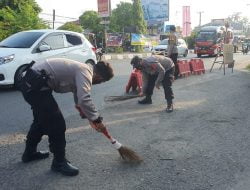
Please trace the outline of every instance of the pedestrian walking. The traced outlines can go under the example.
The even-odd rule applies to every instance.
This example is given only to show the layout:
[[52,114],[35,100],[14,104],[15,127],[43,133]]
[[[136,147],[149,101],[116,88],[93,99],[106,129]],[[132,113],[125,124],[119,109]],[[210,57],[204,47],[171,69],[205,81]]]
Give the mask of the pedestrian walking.
[[167,106],[166,111],[168,112],[172,112],[173,110],[173,100],[174,96],[172,88],[172,83],[174,80],[174,73],[175,69],[173,61],[169,58],[164,56],[158,55],[153,55],[151,56],[143,59],[137,56],[133,57],[131,61],[131,65],[135,68],[142,71],[143,77],[143,94],[142,92],[140,96],[145,95],[144,99],[138,101],[139,104],[152,104],[152,100],[151,97],[153,94],[154,87],[155,87],[160,90],[160,87],[161,83],[164,89],[165,98],[167,102]]
[[43,135],[48,135],[49,147],[54,156],[51,167],[52,170],[68,176],[73,176],[78,174],[78,169],[67,160],[65,154],[66,141],[65,136],[66,126],[64,118],[52,93],[52,92],[63,93],[72,92],[74,96],[75,105],[82,110],[81,116],[88,119],[90,123],[95,126],[97,131],[102,131],[105,127],[102,122],[102,117],[95,107],[90,94],[92,85],[101,83],[110,80],[113,76],[113,71],[109,63],[103,62],[99,62],[92,67],[84,63],[62,58],[52,58],[42,62],[32,63],[25,73],[23,75],[20,84],[20,89],[25,100],[30,104],[33,114],[34,119],[26,138],[26,146],[21,160],[26,163],[35,160],[45,159],[49,156],[49,152],[37,151],[37,145],[41,140]]
[[167,52],[167,56],[171,58],[174,63],[175,67],[175,74],[174,72],[175,79],[177,79],[179,75],[179,69],[177,64],[178,52],[177,43],[178,45],[178,39],[176,35],[176,30],[175,26],[170,26],[170,31],[168,43]]

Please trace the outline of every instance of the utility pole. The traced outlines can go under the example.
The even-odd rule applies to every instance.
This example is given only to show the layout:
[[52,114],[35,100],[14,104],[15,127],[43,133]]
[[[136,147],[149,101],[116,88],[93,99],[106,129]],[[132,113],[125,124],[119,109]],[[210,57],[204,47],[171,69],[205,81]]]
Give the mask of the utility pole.
[[55,9],[53,9],[53,30],[55,26],[54,27],[55,23]]
[[200,11],[198,12],[199,16],[199,26],[201,26],[201,14],[205,12],[201,11]]

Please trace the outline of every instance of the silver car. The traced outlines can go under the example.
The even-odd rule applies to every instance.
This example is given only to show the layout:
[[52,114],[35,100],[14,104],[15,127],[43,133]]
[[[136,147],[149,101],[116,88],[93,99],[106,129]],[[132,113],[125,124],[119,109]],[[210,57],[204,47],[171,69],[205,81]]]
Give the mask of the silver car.
[[[160,55],[165,55],[167,50],[168,44],[168,39],[166,39],[162,40],[159,44],[160,45],[155,46],[152,51],[153,54]],[[177,44],[178,51],[178,55],[183,55],[181,56],[186,57],[188,54],[188,48],[186,42],[182,39],[178,39],[178,46]]]

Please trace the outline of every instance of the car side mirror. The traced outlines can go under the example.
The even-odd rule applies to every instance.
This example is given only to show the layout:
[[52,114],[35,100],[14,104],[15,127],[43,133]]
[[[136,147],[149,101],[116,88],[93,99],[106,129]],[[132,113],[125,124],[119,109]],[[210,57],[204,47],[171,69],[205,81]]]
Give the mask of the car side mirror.
[[51,47],[48,45],[42,45],[38,47],[38,50],[41,52],[47,51],[51,50]]

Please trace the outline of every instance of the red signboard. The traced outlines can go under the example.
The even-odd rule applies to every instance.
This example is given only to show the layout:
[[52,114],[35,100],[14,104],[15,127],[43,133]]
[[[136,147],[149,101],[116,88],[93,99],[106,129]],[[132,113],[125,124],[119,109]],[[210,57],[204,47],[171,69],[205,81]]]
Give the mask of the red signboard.
[[106,46],[113,47],[122,46],[123,36],[121,33],[108,33],[107,36]]
[[110,11],[110,0],[97,0],[98,6],[98,12],[101,17],[108,17],[110,14],[109,15]]

